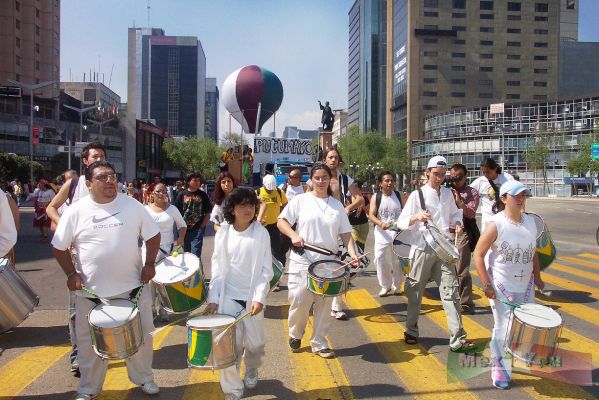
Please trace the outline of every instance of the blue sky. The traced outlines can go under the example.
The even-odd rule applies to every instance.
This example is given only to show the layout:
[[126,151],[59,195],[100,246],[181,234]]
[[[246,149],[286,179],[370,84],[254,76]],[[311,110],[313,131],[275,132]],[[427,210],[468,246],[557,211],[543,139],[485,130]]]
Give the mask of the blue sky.
[[[230,73],[245,65],[257,64],[274,72],[281,79],[284,89],[284,101],[277,114],[276,130],[280,133],[284,126],[297,126],[304,129],[314,129],[321,123],[317,100],[328,100],[334,108],[345,108],[347,103],[348,12],[354,0],[326,0],[151,0],[150,26],[164,28],[166,35],[177,36],[195,36],[200,39],[207,59],[207,76],[216,77],[219,88]],[[82,80],[84,71],[89,81],[89,69],[104,73],[104,83],[126,100],[127,72],[127,27],[147,26],[147,0],[61,0],[61,81]],[[580,0],[580,41],[599,41],[599,8],[596,0]],[[228,131],[228,116],[221,102],[219,117],[220,133]],[[263,131],[271,131],[273,127],[272,119],[264,125]],[[234,120],[232,131],[240,131],[239,127]]]

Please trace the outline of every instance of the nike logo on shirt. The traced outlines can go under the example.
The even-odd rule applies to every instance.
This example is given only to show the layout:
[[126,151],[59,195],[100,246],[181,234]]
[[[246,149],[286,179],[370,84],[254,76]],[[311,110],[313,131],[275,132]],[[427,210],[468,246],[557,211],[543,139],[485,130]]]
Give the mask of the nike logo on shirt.
[[111,215],[103,218],[97,218],[94,216],[92,220],[93,223],[98,223],[104,221],[109,218],[117,215],[121,213],[119,212],[116,213]]

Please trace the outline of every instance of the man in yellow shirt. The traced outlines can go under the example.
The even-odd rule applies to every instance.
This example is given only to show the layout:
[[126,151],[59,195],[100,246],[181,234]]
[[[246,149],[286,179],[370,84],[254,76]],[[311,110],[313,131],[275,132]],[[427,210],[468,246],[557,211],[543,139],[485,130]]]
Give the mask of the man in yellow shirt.
[[282,253],[281,242],[281,234],[277,227],[277,219],[282,209],[287,203],[287,198],[285,193],[276,187],[276,178],[272,175],[265,175],[263,178],[263,186],[258,190],[258,195],[260,202],[260,206],[257,219],[267,230],[269,234],[271,243],[272,256],[285,265],[285,257]]

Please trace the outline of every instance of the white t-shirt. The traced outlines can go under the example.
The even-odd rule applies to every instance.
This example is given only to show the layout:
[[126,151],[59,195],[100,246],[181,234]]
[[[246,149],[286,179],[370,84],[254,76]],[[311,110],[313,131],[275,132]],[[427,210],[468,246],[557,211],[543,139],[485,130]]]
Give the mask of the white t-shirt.
[[0,190],[0,257],[3,257],[15,244],[17,240],[17,232],[14,220],[10,206],[8,202],[7,195],[4,191]]
[[48,190],[43,191],[38,188],[36,188],[34,192],[33,197],[36,198],[39,203],[50,203],[51,201],[55,196],[55,192],[51,189],[46,189]]
[[215,203],[212,209],[210,217],[210,221],[214,223],[216,225],[220,225],[226,222],[224,218],[223,210],[224,202],[223,200],[223,204],[219,205]]
[[[385,195],[382,193],[374,195],[372,201],[376,201],[376,196],[382,196],[380,205],[377,213],[377,217],[381,222],[389,224],[389,225],[397,221],[401,213],[401,204],[394,191],[390,196]],[[374,236],[376,244],[384,246],[393,243],[393,233],[388,230],[383,230],[378,224],[375,228]]]
[[509,220],[503,211],[490,218],[489,222],[495,222],[497,229],[497,238],[487,253],[487,268],[492,273],[494,282],[500,282],[509,293],[521,293],[525,292],[532,275],[533,267],[533,260],[536,250],[536,241],[537,229],[533,218],[526,214],[522,213],[522,223],[518,224]]
[[[146,205],[145,208],[156,223],[157,224],[161,234],[161,249],[167,253],[170,253],[171,249],[171,245],[174,241],[174,234],[173,229],[174,223],[178,229],[179,229],[187,226],[179,211],[175,206],[171,205],[163,212],[157,212],[152,209],[150,205]],[[157,259],[162,259],[165,253],[158,255]],[[144,243],[142,254],[145,255],[145,245]]]
[[[495,203],[495,193],[488,179],[484,176],[480,176],[471,183],[470,186],[477,190],[480,197],[481,221],[483,230],[486,223],[493,215],[492,208]],[[513,176],[505,172],[500,173],[502,174],[498,174],[497,178],[493,180],[499,191],[500,186],[509,180],[514,180]]]
[[[304,192],[304,190],[303,185],[293,186],[288,184],[285,193],[287,197],[288,202],[289,201],[294,197],[299,194],[305,193]],[[283,190],[285,186],[285,184],[281,184],[280,186],[279,184],[279,189]]]
[[[338,238],[340,234],[351,233],[352,228],[344,208],[340,201],[330,196],[326,198],[319,198],[310,192],[295,196],[282,211],[278,218],[287,220],[291,226],[297,223],[296,233],[303,238],[306,243],[325,248],[336,254],[339,249]],[[299,269],[297,264],[304,264],[306,269],[312,263],[321,260],[331,259],[332,257],[306,250],[302,256],[292,251],[289,259],[296,262],[290,265],[290,272],[297,272]],[[298,270],[293,271],[294,267]]]
[[229,270],[226,276],[225,285],[225,293],[229,298],[245,301],[248,297],[250,289],[250,282],[252,277],[251,265],[247,259],[247,255],[255,252],[255,244],[252,239],[254,235],[254,224],[251,224],[247,229],[241,232],[237,231],[232,225],[229,229],[228,245],[229,253]]
[[94,202],[90,196],[86,196],[67,208],[60,220],[52,241],[52,246],[61,251],[67,250],[72,244],[76,251],[76,264],[86,286],[101,297],[111,297],[131,290],[140,285],[140,276],[142,265],[141,252],[137,241],[141,237],[145,242],[159,233],[159,228],[150,215],[139,202],[123,194],[118,195],[111,203],[102,204]]

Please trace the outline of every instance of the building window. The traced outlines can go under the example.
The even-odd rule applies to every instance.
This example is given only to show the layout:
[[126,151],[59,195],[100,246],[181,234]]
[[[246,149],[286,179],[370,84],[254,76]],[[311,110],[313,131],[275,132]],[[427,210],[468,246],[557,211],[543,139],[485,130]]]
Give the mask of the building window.
[[507,81],[507,86],[520,86],[520,81]]
[[493,80],[489,80],[485,79],[486,80],[479,80],[479,85],[484,86],[492,86],[493,84]]
[[424,17],[438,17],[438,12],[428,11],[424,11]]
[[16,75],[15,73],[15,80],[20,81],[21,79],[21,75],[17,73]]
[[451,82],[453,84],[458,84],[462,85],[466,83],[466,80],[464,79],[452,79]]
[[548,47],[548,43],[546,42],[535,42],[534,45],[534,47],[539,48],[546,48]]
[[547,95],[535,95],[532,97],[536,100],[547,100]]
[[521,42],[512,41],[508,41],[507,44],[508,47],[519,47],[521,46]]
[[466,31],[466,27],[464,26],[454,26],[453,25],[452,30],[457,31]]
[[15,57],[15,64],[17,65],[21,65],[21,57],[17,55]]
[[18,31],[20,28],[20,21],[21,20],[17,19],[15,21],[15,27]]
[[466,18],[466,13],[463,13],[456,12],[452,13],[452,18]]
[[547,87],[547,82],[541,81],[535,81],[534,84],[535,87]]
[[437,78],[425,77],[423,80],[424,83],[435,83],[437,82]]
[[36,35],[39,36],[40,34],[40,27],[36,25],[35,27]]
[[35,61],[35,68],[36,70],[40,70],[40,63],[39,61]]
[[539,55],[535,55],[534,58],[535,61],[546,61],[548,57],[547,56]]
[[435,97],[437,96],[437,92],[433,91],[424,91],[423,94],[423,96],[428,97]]
[[519,28],[507,28],[507,33],[512,34],[519,34],[521,33],[521,29]]
[[466,0],[452,0],[452,5],[454,9],[465,9],[466,7]]
[[548,30],[546,29],[535,29],[534,32],[534,34],[546,35],[548,34]]
[[546,74],[548,73],[548,69],[539,69],[535,68],[534,71],[534,73],[539,74]]
[[494,31],[494,27],[480,27],[480,32],[482,32],[493,33]]
[[436,51],[424,51],[423,54],[423,56],[428,57],[436,57],[438,56],[438,52]]
[[423,25],[424,29],[429,30],[438,30],[438,25]]
[[480,40],[480,45],[485,46],[491,46],[493,45],[493,41],[491,40]]
[[424,7],[431,8],[438,8],[438,0],[424,0]]
[[481,53],[480,55],[480,59],[493,59],[493,54],[491,53]]
[[21,44],[21,39],[17,37],[15,39],[15,46],[18,48],[20,48]]
[[548,3],[535,3],[535,12],[548,12]]
[[509,11],[516,12],[520,12],[521,10],[521,3],[519,2],[508,2],[507,6],[507,10]]
[[508,54],[507,57],[508,60],[520,60],[521,58],[522,57],[518,54]]
[[480,72],[491,72],[493,71],[493,67],[491,66],[480,66],[479,69]]
[[438,43],[438,39],[436,38],[424,38],[424,43],[429,44],[431,44]]
[[425,104],[424,106],[423,104],[423,109],[428,111],[437,110],[437,105],[433,105]]
[[464,45],[466,44],[466,40],[464,39],[454,39],[453,42],[453,44],[460,45]]
[[548,17],[546,16],[535,16],[535,21],[540,22],[544,22],[548,21]]
[[58,48],[53,48],[53,52],[54,56],[59,56],[59,52]]
[[493,10],[493,1],[480,1],[480,10]]
[[451,92],[451,97],[465,97],[465,93],[463,92]]
[[480,19],[483,20],[489,20],[494,19],[494,15],[492,14],[480,14]]
[[484,98],[486,99],[491,98],[493,97],[492,93],[479,93],[479,98]]
[[465,71],[466,69],[466,67],[464,66],[452,66],[451,69],[453,71]]
[[20,3],[19,1],[15,1],[15,9],[16,11],[20,11]]
[[40,16],[40,11],[37,7],[35,10],[36,17],[39,18]]
[[508,15],[507,18],[508,21],[519,21],[521,20],[521,16],[519,15]]
[[463,53],[453,52],[452,54],[452,58],[465,58],[465,53]]
[[509,99],[520,99],[520,94],[506,94],[506,98]]
[[433,64],[424,64],[423,67],[424,70],[437,70],[437,65]]
[[514,67],[508,67],[507,70],[508,73],[518,73],[520,72],[520,68]]
[[35,49],[36,53],[40,53],[40,46],[37,42],[35,45]]

